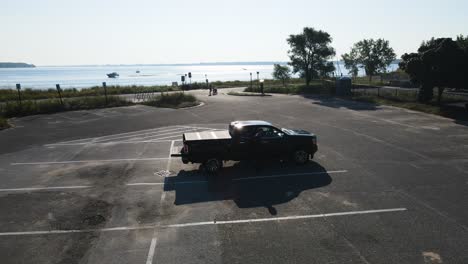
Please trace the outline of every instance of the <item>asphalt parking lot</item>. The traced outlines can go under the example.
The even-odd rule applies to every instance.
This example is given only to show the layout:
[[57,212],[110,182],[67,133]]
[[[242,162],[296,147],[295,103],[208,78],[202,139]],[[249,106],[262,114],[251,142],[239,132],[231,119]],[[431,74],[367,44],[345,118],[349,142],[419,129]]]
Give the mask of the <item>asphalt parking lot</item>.
[[[143,106],[72,112],[14,119],[15,128],[0,132],[0,263],[378,263],[468,263],[468,124],[434,116],[391,107],[380,107],[330,98],[275,95],[267,98],[227,96],[221,89],[218,96],[208,97],[205,91],[194,91],[205,102],[204,106],[182,110],[160,109]],[[184,164],[177,158],[170,158],[171,151],[180,145],[182,132],[224,129],[231,120],[264,119],[283,127],[307,129],[318,135],[319,149],[313,161],[304,166],[280,163],[229,162],[217,178],[211,178],[199,171],[196,164]]]

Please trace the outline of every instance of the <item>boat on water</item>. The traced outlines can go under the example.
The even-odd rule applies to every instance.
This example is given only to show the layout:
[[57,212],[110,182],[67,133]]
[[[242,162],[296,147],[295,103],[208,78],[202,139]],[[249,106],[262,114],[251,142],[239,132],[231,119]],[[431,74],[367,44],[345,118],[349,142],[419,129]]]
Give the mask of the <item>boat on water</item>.
[[119,74],[115,72],[111,72],[113,73],[109,73],[107,74],[108,78],[114,78],[119,77]]
[[137,69],[136,73],[140,73],[139,69],[138,71]]

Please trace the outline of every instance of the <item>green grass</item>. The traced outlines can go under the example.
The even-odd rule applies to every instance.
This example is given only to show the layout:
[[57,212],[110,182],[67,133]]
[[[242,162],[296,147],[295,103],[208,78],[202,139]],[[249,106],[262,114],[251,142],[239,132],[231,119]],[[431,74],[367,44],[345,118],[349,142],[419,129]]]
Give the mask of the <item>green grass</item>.
[[263,95],[260,93],[244,92],[238,92],[230,91],[232,92],[228,92],[227,95],[238,96],[272,96],[269,94],[263,94]]
[[[171,91],[180,91],[182,87],[184,90],[189,89],[206,89],[206,83],[199,83],[195,82],[190,85],[175,87],[163,85],[147,86],[138,86],[134,85],[128,86],[107,86],[107,94],[110,95],[129,94],[140,93],[151,93]],[[56,99],[60,98],[57,91],[54,87],[47,89],[33,89],[25,87],[21,91],[21,96],[23,100]],[[104,95],[104,88],[101,86],[94,86],[94,87],[78,89],[76,88],[70,88],[62,89],[61,93],[63,98],[81,97],[90,96],[99,96]],[[217,81],[209,83],[213,86],[217,88],[242,87],[246,87],[250,86],[250,81]],[[0,102],[14,101],[18,101],[18,93],[16,89],[0,89]],[[274,87],[283,87],[282,81],[279,80],[265,79],[265,86]],[[294,78],[285,83],[288,85],[300,85],[304,83],[304,80],[299,78]],[[252,83],[255,88],[258,84],[257,79],[254,79]]]
[[102,108],[124,106],[134,104],[118,96],[108,96],[107,104],[104,96],[95,96],[93,97],[82,97],[63,99],[63,106],[58,99],[31,100],[22,101],[21,105],[16,102],[7,102],[0,105],[0,115],[7,117],[22,116],[40,114],[48,114],[65,111],[80,110]]
[[142,103],[142,104],[150,106],[168,108],[181,108],[194,106],[199,105],[199,102],[198,102],[196,97],[190,94],[180,93],[168,93],[166,94],[162,94],[148,101]]
[[[323,80],[315,80],[310,83],[310,85],[308,86],[300,84],[289,85],[285,87],[281,86],[276,86],[268,85],[268,83],[265,84],[264,91],[266,93],[292,94],[334,94],[335,90],[335,84],[333,81]],[[251,88],[249,87],[244,90],[244,92],[252,92],[261,93],[260,88],[255,86]]]
[[[250,81],[242,81],[236,80],[234,81],[221,81],[211,82],[212,85],[218,88],[222,88],[243,87],[250,87],[251,83]],[[264,79],[264,84],[265,86],[274,87],[284,87],[282,81],[280,80],[268,79]],[[293,78],[286,82],[286,85],[297,85],[304,84],[304,80],[299,78]],[[255,74],[253,81],[252,79],[252,87],[257,87],[259,84]]]
[[[107,86],[107,94],[110,95],[127,94],[156,92],[177,91],[181,88],[169,86]],[[21,96],[23,100],[52,99],[59,98],[58,92],[55,88],[47,89],[35,89],[27,88],[21,90]],[[63,89],[61,93],[63,98],[79,97],[104,95],[104,88],[99,86],[93,86],[95,87],[81,89],[71,88]],[[0,102],[13,101],[18,100],[18,93],[16,89],[0,89]]]
[[0,130],[5,129],[10,127],[10,126],[6,118],[0,116]]

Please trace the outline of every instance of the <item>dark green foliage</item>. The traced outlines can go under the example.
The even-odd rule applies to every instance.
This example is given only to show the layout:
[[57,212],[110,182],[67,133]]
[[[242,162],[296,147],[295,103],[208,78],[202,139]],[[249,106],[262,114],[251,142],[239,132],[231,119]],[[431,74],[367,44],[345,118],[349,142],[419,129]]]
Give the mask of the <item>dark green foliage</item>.
[[344,54],[343,53],[342,58],[344,62],[346,70],[347,68],[351,73],[353,78],[355,78],[358,76],[359,70],[359,64],[357,58],[356,50],[354,49],[353,48],[349,54]]
[[108,103],[106,104],[105,96],[99,96],[97,97],[84,97],[65,99],[63,107],[58,99],[32,100],[26,100],[19,104],[16,102],[8,102],[0,104],[0,115],[7,117],[22,116],[40,114],[47,114],[65,111],[78,110],[91,109],[107,107],[113,107],[131,105],[132,103],[122,98],[115,96],[108,96]]
[[[127,94],[139,93],[158,92],[175,91],[180,89],[178,87],[164,86],[138,86],[135,85],[131,86],[107,86],[107,91],[108,95]],[[56,89],[35,89],[27,88],[21,90],[21,95],[24,100],[49,99],[55,98],[59,97]],[[75,88],[62,89],[62,97],[65,98],[89,96],[95,96],[104,95],[104,91],[103,87],[99,86],[95,86],[90,88],[84,88],[79,90]],[[16,89],[0,89],[0,102],[10,101],[14,101],[18,99],[18,94]]]
[[9,123],[8,123],[7,119],[0,116],[0,130],[5,129],[10,127]]
[[285,82],[291,78],[290,69],[288,66],[284,65],[285,66],[278,64],[274,64],[274,69],[272,74],[273,78],[280,80],[283,82],[283,86],[285,86]]
[[335,54],[335,50],[330,46],[332,39],[330,35],[323,31],[306,27],[301,34],[295,35],[290,35],[287,41],[291,48],[288,52],[291,62],[289,63],[293,68],[293,73],[299,73],[301,77],[305,79],[306,85],[308,87],[312,79],[316,78],[325,77],[335,69],[333,64],[330,60]]
[[419,97],[419,101],[423,102],[427,102],[431,100],[433,96],[433,88],[438,87],[437,99],[440,104],[443,92],[445,88],[468,88],[468,59],[467,38],[459,37],[456,42],[449,38],[433,38],[422,43],[417,53],[403,54],[400,68],[410,75],[413,82],[421,85]]
[[[311,81],[310,86],[304,85],[292,85],[285,87],[271,86],[265,85],[264,92],[267,93],[291,94],[335,94],[335,84],[333,81],[321,80],[316,81]],[[261,92],[259,88],[255,87],[251,88],[249,87],[244,90],[246,92],[254,92],[259,93]]]
[[391,62],[395,60],[396,56],[393,49],[389,46],[389,41],[382,39],[365,39],[354,44],[349,54],[344,54],[342,57],[345,63],[345,67],[351,71],[355,77],[356,75],[357,77],[358,67],[364,68],[367,76],[369,76],[369,80],[371,81],[373,75],[385,72],[388,66]]
[[198,105],[198,102],[196,97],[190,94],[180,93],[166,93],[168,94],[163,94],[143,103],[144,104],[150,106],[169,108],[180,108]]

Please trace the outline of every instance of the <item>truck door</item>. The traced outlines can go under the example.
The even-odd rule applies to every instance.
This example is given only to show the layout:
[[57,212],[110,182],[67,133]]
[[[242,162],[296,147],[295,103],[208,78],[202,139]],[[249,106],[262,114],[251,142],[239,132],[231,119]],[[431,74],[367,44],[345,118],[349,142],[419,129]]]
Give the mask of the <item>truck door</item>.
[[255,146],[254,146],[256,157],[254,158],[261,159],[272,159],[281,158],[285,152],[286,144],[284,137],[284,133],[276,128],[268,126],[261,126],[263,127],[258,127],[257,131],[254,137]]
[[251,159],[254,154],[253,152],[252,154],[253,142],[254,144],[252,135],[254,131],[252,127],[247,126],[240,129],[241,130],[234,131],[232,149],[231,155],[233,160],[246,160]]

